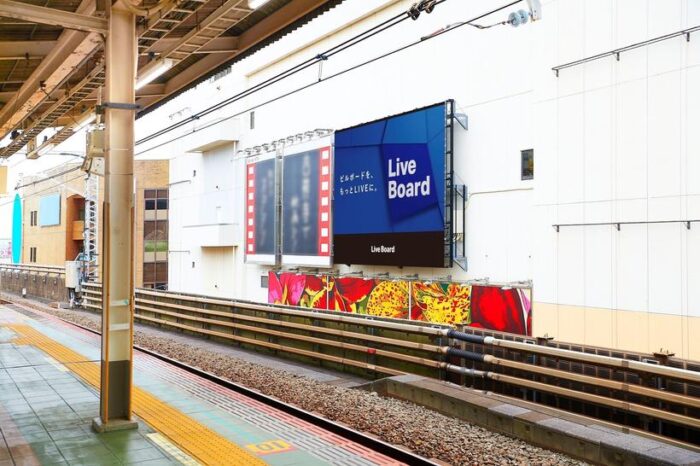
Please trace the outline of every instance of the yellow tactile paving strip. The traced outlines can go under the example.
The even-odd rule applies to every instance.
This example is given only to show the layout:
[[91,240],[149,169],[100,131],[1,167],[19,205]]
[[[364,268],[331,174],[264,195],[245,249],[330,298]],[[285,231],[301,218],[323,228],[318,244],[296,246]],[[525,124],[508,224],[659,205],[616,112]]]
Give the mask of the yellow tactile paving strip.
[[[138,387],[134,387],[132,394],[133,412],[153,428],[161,433],[200,462],[209,465],[262,465],[266,463],[237,445]],[[13,341],[14,344],[28,344],[40,349],[60,363],[68,363],[70,370],[92,386],[98,388],[100,384],[100,366],[88,361],[80,354],[47,337],[32,327],[22,324],[9,324],[6,326],[21,336]],[[75,363],[85,361],[85,363]]]

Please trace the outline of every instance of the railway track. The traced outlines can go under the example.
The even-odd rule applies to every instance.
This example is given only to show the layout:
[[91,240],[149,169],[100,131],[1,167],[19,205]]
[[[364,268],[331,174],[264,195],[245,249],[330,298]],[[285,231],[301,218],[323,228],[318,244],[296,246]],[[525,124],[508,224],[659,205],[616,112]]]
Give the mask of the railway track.
[[[700,363],[677,359],[667,355],[653,355],[568,344],[554,341],[477,330],[467,327],[458,328],[334,313],[139,289],[136,293],[136,320],[147,324],[227,342],[246,348],[270,352],[374,378],[411,373],[442,379],[535,402],[595,418],[696,448],[700,443]],[[85,285],[86,308],[100,310],[101,291],[99,284]]]
[[[135,350],[149,355],[210,382],[243,395],[249,398],[281,411],[341,437],[380,453],[398,462],[418,466],[437,466],[437,463],[421,456],[405,448],[385,442],[374,436],[365,434],[350,427],[330,420],[260,392],[222,378],[216,375],[138,345],[134,345]],[[67,324],[93,334],[100,335],[98,331],[57,316],[52,316]],[[13,303],[0,301],[0,303],[20,312],[36,312],[32,309],[26,309]]]

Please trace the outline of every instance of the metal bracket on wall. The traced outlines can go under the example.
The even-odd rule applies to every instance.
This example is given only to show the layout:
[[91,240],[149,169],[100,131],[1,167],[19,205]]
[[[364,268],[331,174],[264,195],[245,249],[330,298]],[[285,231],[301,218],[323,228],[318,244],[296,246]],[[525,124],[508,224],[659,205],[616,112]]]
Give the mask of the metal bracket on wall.
[[96,106],[96,113],[103,114],[105,109],[133,110],[136,111],[141,110],[142,106],[139,104],[124,103],[114,102],[104,102],[101,104]]
[[595,223],[582,223],[560,224],[553,224],[552,226],[558,234],[561,227],[577,227],[600,226],[614,226],[618,232],[621,230],[621,225],[638,225],[661,224],[668,224],[679,223],[684,224],[687,230],[690,230],[692,223],[700,222],[700,219],[691,219],[687,220],[668,220],[646,221],[609,222]]
[[454,117],[463,129],[468,130],[468,117],[466,114],[462,113],[454,113]]
[[619,48],[587,57],[567,63],[553,67],[552,69],[555,73],[556,77],[559,77],[560,70],[576,66],[596,60],[611,56],[615,56],[616,60],[620,62],[620,57],[621,53],[625,52],[656,43],[674,38],[685,36],[686,42],[690,42],[691,33],[700,31],[700,24],[689,28],[664,35],[655,37],[644,41],[632,44]]

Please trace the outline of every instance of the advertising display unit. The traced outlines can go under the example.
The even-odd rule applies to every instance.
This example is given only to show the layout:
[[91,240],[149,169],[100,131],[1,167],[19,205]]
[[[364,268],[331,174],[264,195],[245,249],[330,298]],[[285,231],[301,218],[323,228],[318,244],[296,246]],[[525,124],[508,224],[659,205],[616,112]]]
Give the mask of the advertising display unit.
[[246,262],[271,265],[276,264],[277,232],[277,217],[278,181],[277,152],[268,152],[260,155],[248,158],[245,165],[246,177],[245,206],[245,240]]
[[281,252],[283,265],[293,265],[327,267],[331,267],[331,196],[332,142],[329,136],[317,140],[309,141],[285,147],[282,161],[281,216]]
[[453,101],[449,101],[335,132],[334,177],[334,262],[342,264],[439,267],[452,267],[452,212],[447,201],[452,198],[452,129]]

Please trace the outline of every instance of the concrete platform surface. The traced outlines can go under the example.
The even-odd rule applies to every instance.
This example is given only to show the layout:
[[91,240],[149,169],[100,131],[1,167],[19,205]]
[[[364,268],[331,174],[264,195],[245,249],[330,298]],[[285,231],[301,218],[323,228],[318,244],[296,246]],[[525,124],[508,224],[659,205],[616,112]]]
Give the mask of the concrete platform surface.
[[138,430],[96,434],[91,428],[92,421],[98,414],[98,399],[100,344],[99,336],[79,329],[43,313],[18,312],[0,304],[0,465],[67,464],[240,464],[304,465],[341,464],[353,465],[396,464],[393,460],[366,448],[149,356],[138,352],[134,353],[134,370],[133,409],[139,424]]

